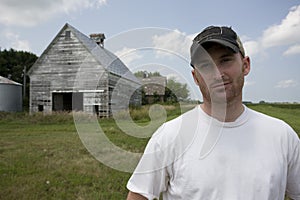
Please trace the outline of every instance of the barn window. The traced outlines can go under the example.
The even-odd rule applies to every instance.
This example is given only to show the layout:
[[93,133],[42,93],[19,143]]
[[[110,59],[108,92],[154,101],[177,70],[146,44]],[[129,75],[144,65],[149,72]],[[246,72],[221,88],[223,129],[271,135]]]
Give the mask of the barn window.
[[44,106],[42,105],[38,105],[38,110],[39,112],[43,112],[44,110]]
[[69,31],[65,31],[65,39],[67,40],[71,38],[71,32]]

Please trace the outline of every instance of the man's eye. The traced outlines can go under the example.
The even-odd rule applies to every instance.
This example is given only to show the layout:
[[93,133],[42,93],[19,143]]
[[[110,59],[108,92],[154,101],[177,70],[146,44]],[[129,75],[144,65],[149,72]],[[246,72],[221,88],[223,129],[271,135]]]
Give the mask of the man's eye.
[[233,59],[229,58],[224,58],[219,62],[224,63],[229,62]]
[[209,68],[210,65],[208,64],[203,64],[202,63],[201,68]]
[[212,68],[213,64],[211,63],[201,63],[200,66],[201,69],[207,69]]

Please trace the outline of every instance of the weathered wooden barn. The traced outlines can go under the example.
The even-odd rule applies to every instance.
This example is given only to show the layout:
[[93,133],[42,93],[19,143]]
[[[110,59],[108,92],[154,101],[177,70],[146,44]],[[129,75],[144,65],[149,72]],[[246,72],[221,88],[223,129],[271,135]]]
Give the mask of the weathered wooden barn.
[[112,107],[120,109],[127,108],[129,104],[137,105],[141,105],[141,94],[139,90],[141,83],[129,70],[120,59],[108,50],[104,48],[104,34],[92,34],[88,37],[70,25],[66,23],[32,67],[28,73],[30,78],[30,113],[41,111],[47,113],[54,111],[82,111],[86,113],[96,114],[101,117],[109,117],[112,113]]
[[143,86],[142,87],[145,94],[145,96],[147,103],[151,104],[158,101],[159,102],[164,102],[165,90],[167,82],[167,81],[166,77],[160,76],[155,76],[149,77],[146,75],[142,78],[140,78],[140,82],[141,81]]

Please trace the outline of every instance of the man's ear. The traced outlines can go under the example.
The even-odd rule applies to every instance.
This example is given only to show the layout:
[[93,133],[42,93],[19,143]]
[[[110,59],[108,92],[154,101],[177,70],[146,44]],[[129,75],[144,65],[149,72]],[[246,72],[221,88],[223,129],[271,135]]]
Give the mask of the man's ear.
[[195,69],[194,69],[190,72],[192,72],[192,74],[195,84],[199,86],[199,81],[197,75],[197,73]]
[[243,57],[243,70],[244,76],[248,75],[250,71],[251,67],[249,66],[251,66],[250,63],[250,59],[247,55],[244,59]]

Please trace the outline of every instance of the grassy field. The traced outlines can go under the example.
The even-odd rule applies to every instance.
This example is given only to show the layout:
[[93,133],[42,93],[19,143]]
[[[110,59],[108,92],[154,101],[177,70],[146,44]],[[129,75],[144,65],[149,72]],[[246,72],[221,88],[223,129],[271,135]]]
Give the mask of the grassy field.
[[[25,113],[19,113],[11,114],[0,112],[0,199],[28,199],[32,200],[39,199],[95,199],[114,200],[125,199],[127,194],[126,184],[131,174],[112,169],[102,164],[89,154],[81,142],[76,131],[72,115],[67,113],[62,113],[44,116],[40,114],[29,115]],[[148,140],[147,138],[143,139],[137,138],[124,134],[118,127],[113,119],[100,119],[99,122],[107,137],[116,145],[120,147],[131,151],[142,152]],[[282,119],[289,123],[296,131],[299,135],[300,131],[300,105],[274,105],[268,104],[260,105],[249,105],[251,108]],[[149,120],[147,108],[132,111],[132,118],[138,123],[142,125],[147,125]],[[165,106],[168,114],[168,120],[177,116],[182,112],[176,106]],[[186,107],[185,110],[191,109]]]

